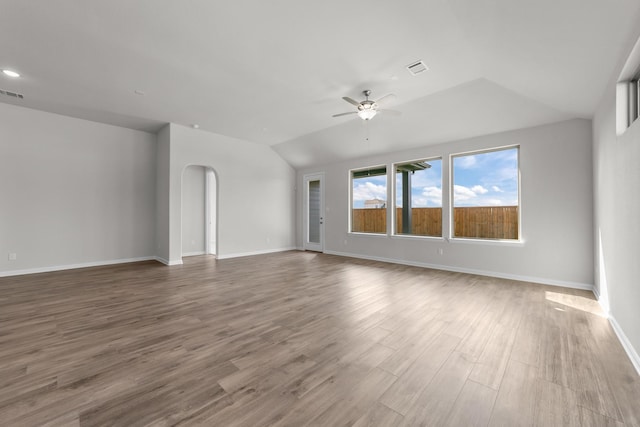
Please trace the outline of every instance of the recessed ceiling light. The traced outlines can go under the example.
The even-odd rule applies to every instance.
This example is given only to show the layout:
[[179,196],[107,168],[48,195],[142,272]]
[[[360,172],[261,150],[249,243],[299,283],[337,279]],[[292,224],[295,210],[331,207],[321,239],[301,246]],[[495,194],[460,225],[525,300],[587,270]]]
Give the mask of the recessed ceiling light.
[[145,95],[145,92],[142,90],[137,89],[133,91],[135,92],[134,93],[138,95],[143,96]]
[[2,72],[6,75],[10,77],[14,77],[15,78],[20,77],[20,74],[14,71],[6,69],[3,69]]
[[197,129],[200,127],[198,124],[192,124],[192,128]]

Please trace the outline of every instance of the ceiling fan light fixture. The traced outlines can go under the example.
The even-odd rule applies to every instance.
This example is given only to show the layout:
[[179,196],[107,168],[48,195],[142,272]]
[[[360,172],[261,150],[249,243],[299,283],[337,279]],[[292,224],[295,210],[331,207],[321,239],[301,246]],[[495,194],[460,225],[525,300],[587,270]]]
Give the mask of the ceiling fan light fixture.
[[377,113],[377,111],[369,108],[370,109],[362,109],[357,113],[360,118],[364,120],[369,120],[373,118]]

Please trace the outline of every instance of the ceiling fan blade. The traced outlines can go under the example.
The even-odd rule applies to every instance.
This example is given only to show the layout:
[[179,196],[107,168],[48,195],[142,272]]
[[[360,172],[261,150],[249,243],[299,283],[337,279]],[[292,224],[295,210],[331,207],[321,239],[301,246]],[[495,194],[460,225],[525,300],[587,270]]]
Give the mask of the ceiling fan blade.
[[336,114],[331,117],[339,117],[353,114],[357,114],[357,112],[346,112],[344,113]]
[[356,101],[349,97],[343,97],[342,99],[351,104],[357,107],[358,105],[359,107],[360,103]]
[[394,94],[388,94],[384,96],[376,101],[376,105],[377,104],[380,106],[382,106],[389,103],[390,102],[394,101],[396,99],[396,95]]
[[389,115],[398,116],[402,114],[401,112],[396,110],[379,109],[376,111],[381,112],[386,115]]

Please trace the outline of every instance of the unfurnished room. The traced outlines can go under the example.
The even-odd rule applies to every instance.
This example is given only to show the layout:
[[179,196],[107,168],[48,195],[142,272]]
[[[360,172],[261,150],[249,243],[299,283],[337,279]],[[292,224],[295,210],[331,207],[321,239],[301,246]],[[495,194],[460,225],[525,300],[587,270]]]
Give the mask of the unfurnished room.
[[34,1],[0,0],[0,426],[509,426],[640,426],[640,4],[639,0],[524,0],[290,1]]

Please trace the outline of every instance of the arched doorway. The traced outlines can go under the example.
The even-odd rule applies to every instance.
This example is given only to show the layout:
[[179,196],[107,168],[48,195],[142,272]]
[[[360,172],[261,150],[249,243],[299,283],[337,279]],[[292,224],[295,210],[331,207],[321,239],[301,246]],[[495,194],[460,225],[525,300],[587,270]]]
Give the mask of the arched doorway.
[[181,257],[207,254],[216,255],[217,251],[217,182],[215,172],[210,166],[190,165],[184,168],[182,175],[182,191],[181,240]]

